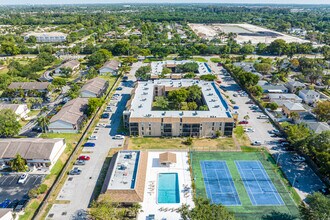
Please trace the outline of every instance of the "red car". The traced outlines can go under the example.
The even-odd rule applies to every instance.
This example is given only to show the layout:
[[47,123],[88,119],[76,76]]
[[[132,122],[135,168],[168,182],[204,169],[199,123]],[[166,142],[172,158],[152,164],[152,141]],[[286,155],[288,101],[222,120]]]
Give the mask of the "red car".
[[239,124],[248,124],[248,121],[240,121]]
[[82,155],[80,156],[79,156],[78,160],[88,160],[86,161],[90,160],[90,156]]

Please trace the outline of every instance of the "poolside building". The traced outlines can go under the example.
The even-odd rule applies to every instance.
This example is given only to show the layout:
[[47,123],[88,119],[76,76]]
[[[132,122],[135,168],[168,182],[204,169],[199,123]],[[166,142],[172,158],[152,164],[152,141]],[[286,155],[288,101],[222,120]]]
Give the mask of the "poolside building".
[[[202,81],[189,79],[174,80],[168,79],[160,79],[162,80],[139,81],[132,93],[131,99],[127,104],[126,109],[123,114],[124,125],[129,129],[131,135],[136,136],[160,136],[177,137],[182,136],[205,137],[213,137],[219,131],[222,136],[231,136],[234,125],[234,119],[232,116],[230,108],[220,93],[218,86],[213,82]],[[202,92],[202,101],[208,110],[153,110],[152,106],[156,96],[166,96],[168,92],[173,90],[191,86],[196,85],[200,87]]]
[[117,202],[129,204],[143,201],[146,175],[146,169],[148,157],[148,153],[139,151],[118,151],[113,157],[110,164],[102,189],[101,193],[104,195],[100,196],[109,195],[112,202]]
[[167,166],[171,166],[171,165],[176,163],[177,162],[176,158],[176,154],[174,153],[168,152],[164,152],[166,153],[161,153],[159,156],[159,161],[160,165]]

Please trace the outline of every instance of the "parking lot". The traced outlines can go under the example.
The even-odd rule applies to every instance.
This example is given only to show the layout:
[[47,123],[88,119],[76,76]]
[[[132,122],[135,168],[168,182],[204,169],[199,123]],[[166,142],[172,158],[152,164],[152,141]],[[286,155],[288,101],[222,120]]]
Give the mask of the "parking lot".
[[290,182],[296,189],[301,198],[303,199],[310,193],[317,191],[325,186],[320,179],[308,165],[306,162],[293,162],[292,159],[296,154],[293,152],[287,152],[284,148],[279,145],[279,140],[282,138],[272,136],[269,131],[276,129],[270,122],[268,119],[258,119],[258,116],[263,115],[263,112],[254,111],[249,107],[253,104],[245,104],[250,100],[248,96],[242,96],[238,95],[234,98],[234,94],[241,89],[233,79],[232,77],[223,75],[223,68],[216,65],[216,64],[209,62],[210,66],[215,73],[220,73],[219,78],[221,81],[221,87],[226,89],[225,93],[236,102],[234,105],[240,108],[235,110],[239,112],[238,121],[246,120],[243,118],[248,115],[248,124],[241,125],[246,128],[250,127],[254,129],[254,132],[248,132],[247,134],[251,141],[251,142],[260,141],[262,146],[264,146],[268,148],[272,154],[275,154],[275,159],[278,154],[281,154],[277,161],[282,170]]
[[[110,149],[120,147],[123,145],[124,140],[118,140],[113,138],[117,133],[117,129],[121,122],[122,113],[129,98],[132,89],[133,81],[135,81],[134,75],[130,74],[128,82],[121,82],[119,86],[123,89],[114,91],[119,98],[112,98],[108,103],[111,107],[111,111],[109,111],[109,118],[100,119],[99,124],[94,130],[92,135],[97,137],[96,140],[89,140],[90,143],[95,143],[95,147],[84,147],[82,154],[90,157],[90,160],[86,161],[85,165],[76,165],[73,167],[78,167],[81,171],[81,175],[69,175],[64,185],[60,191],[57,198],[58,201],[66,201],[66,204],[54,204],[48,213],[46,220],[47,219],[86,219],[86,211],[91,201],[94,190],[103,165]],[[131,73],[137,68],[133,65]]]
[[4,175],[0,177],[0,203],[2,202],[6,199],[10,199],[11,201],[16,200],[21,200],[26,197],[29,191],[29,190],[33,188],[41,183],[44,177],[44,175],[29,175],[28,178],[24,184],[18,184],[18,180],[20,176],[19,174],[16,174],[12,175]]

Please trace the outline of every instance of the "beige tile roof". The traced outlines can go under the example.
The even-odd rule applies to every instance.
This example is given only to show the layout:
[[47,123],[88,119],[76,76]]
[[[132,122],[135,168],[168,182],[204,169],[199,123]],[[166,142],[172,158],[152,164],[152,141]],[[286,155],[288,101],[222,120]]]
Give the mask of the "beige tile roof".
[[50,119],[50,123],[61,120],[62,121],[69,123],[73,125],[77,125],[78,124],[80,119],[84,116],[84,111],[86,108],[88,103],[88,99],[86,98],[77,98],[72,100],[71,100],[65,104],[59,112]]
[[0,139],[0,158],[15,158],[17,154],[21,155],[24,159],[49,159],[53,149],[54,145],[58,142],[62,142],[62,146],[63,144],[64,146],[65,140],[61,138],[52,139],[30,138],[21,138],[19,139]]
[[87,81],[85,85],[81,88],[80,92],[87,91],[95,94],[98,95],[103,91],[108,81],[101,78],[94,78],[92,79]]
[[50,84],[49,82],[13,82],[7,87],[10,89],[16,89],[33,90],[46,90]]
[[120,63],[119,61],[115,60],[110,60],[112,61],[108,61],[105,63],[104,64],[101,68],[101,69],[104,68],[110,68],[114,70],[118,70]]
[[161,153],[159,156],[159,162],[162,163],[175,163],[177,162],[176,158],[176,154],[174,153],[168,152],[164,152],[166,153]]

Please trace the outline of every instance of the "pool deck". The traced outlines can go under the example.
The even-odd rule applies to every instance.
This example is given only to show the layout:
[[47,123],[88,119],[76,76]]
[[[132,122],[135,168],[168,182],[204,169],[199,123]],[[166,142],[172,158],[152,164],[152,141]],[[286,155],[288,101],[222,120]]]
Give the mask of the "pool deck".
[[[138,220],[146,220],[150,214],[155,215],[155,220],[165,220],[180,219],[180,214],[175,211],[167,210],[169,211],[160,211],[161,208],[170,209],[176,209],[180,207],[184,203],[194,207],[192,191],[191,186],[191,180],[188,161],[187,152],[180,152],[170,151],[176,154],[177,163],[170,166],[161,166],[159,163],[159,154],[165,151],[154,151],[150,152],[149,150],[148,156],[147,173],[144,198],[141,204],[143,212],[138,215]],[[157,204],[157,197],[158,175],[160,173],[178,173],[179,183],[180,199],[180,203],[172,204]],[[191,188],[185,191],[185,186]]]

